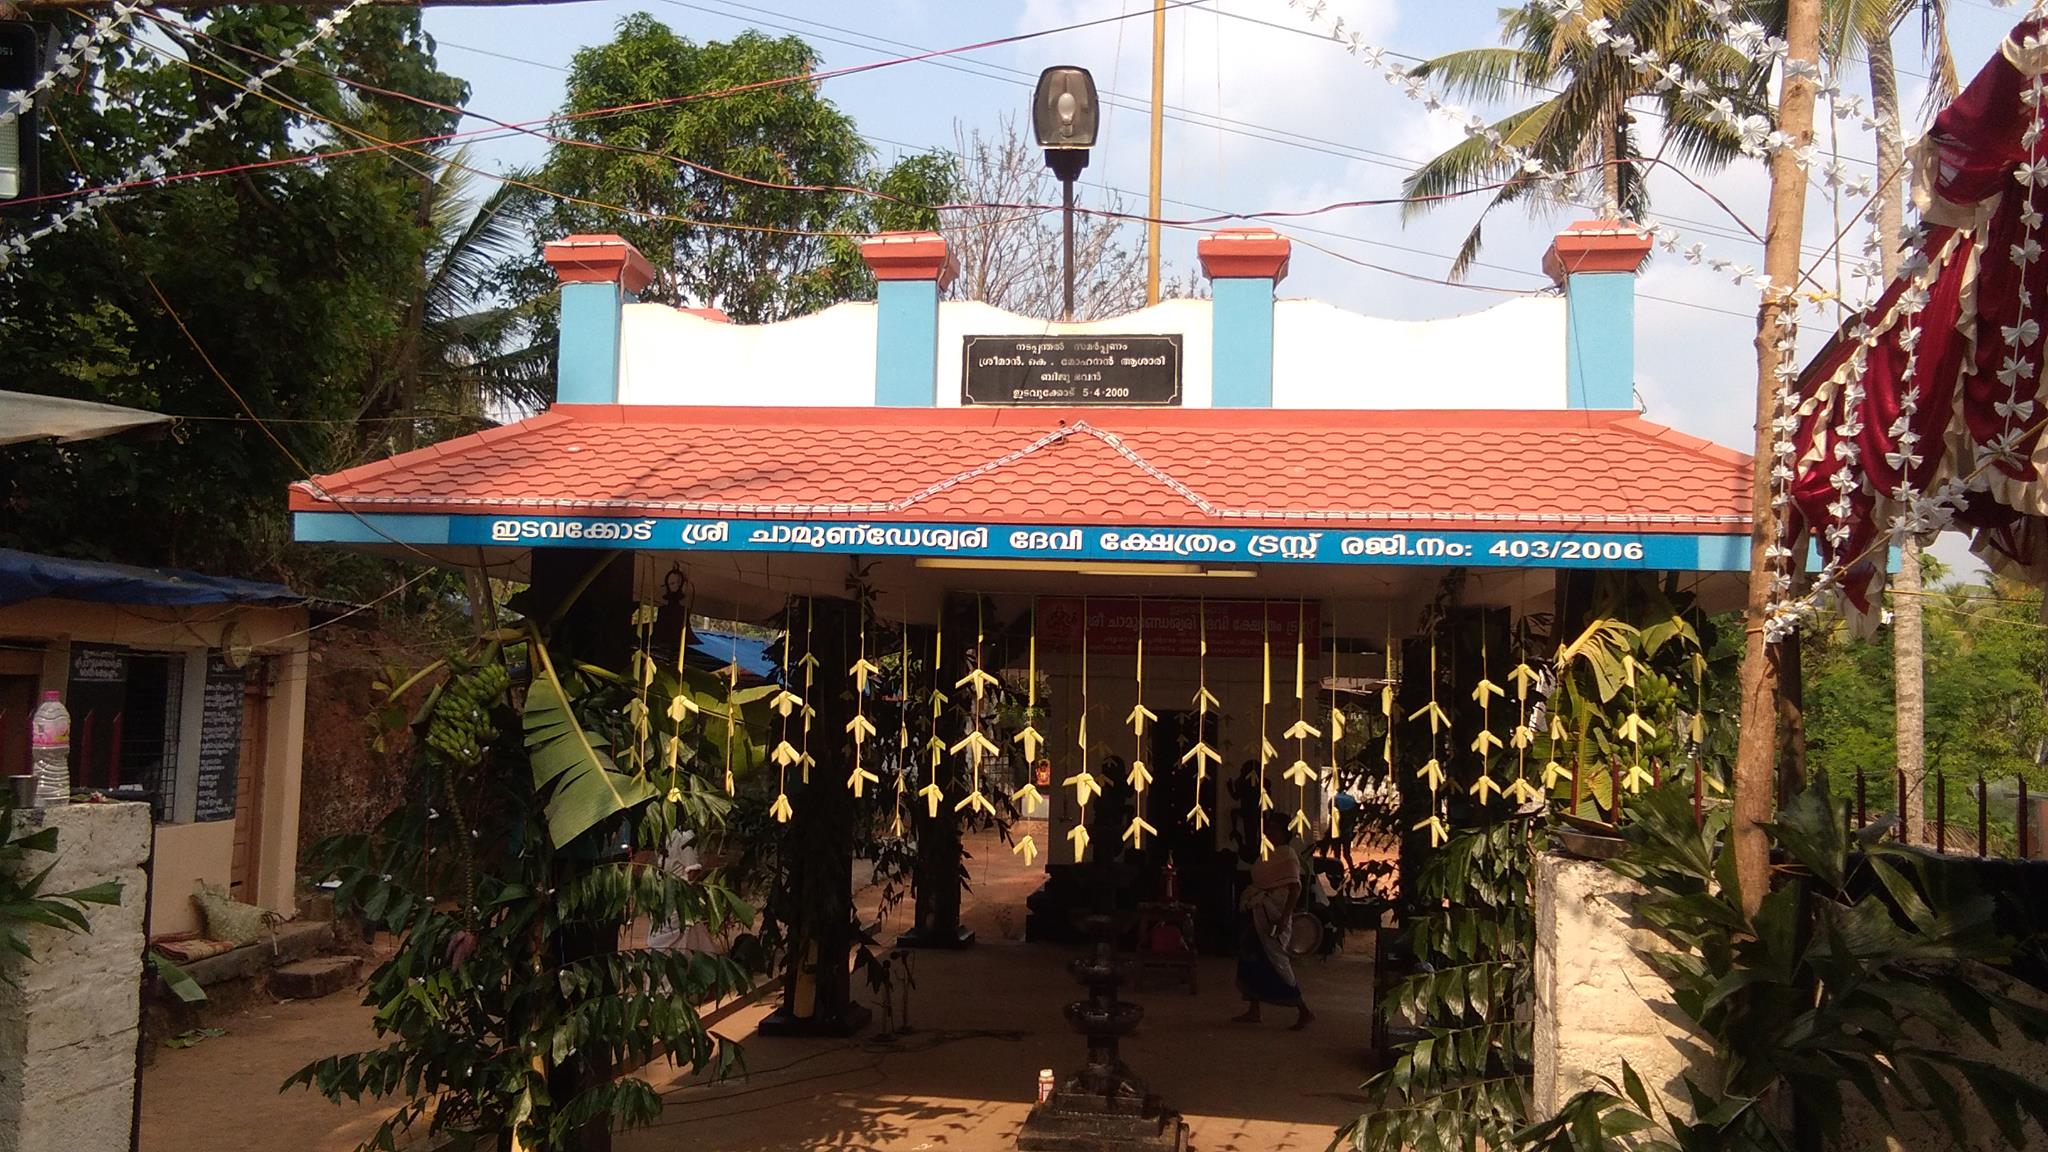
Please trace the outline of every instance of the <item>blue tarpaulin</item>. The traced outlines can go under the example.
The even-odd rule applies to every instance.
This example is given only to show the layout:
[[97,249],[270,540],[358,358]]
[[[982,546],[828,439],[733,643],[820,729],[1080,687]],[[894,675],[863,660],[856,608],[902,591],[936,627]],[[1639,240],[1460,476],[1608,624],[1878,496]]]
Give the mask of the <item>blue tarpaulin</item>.
[[67,559],[0,548],[0,607],[43,597],[100,603],[158,606],[190,606],[232,603],[283,606],[302,604],[305,598],[282,585],[204,575],[190,572]]
[[758,680],[774,679],[776,670],[774,661],[766,651],[774,639],[757,639],[725,631],[692,628],[689,637],[689,650],[696,664],[718,669],[737,663],[742,676]]

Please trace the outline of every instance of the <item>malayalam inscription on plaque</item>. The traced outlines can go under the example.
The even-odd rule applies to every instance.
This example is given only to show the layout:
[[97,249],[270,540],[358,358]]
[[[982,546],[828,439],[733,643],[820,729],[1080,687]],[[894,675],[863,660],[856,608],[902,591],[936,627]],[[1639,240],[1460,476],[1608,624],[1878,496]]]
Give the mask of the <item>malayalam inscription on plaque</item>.
[[194,821],[201,822],[228,820],[235,816],[241,747],[245,673],[227,663],[217,650],[208,653],[202,700],[202,712]]
[[965,405],[1068,406],[1179,406],[1182,402],[1181,335],[1118,335],[1074,336],[964,336],[961,403]]

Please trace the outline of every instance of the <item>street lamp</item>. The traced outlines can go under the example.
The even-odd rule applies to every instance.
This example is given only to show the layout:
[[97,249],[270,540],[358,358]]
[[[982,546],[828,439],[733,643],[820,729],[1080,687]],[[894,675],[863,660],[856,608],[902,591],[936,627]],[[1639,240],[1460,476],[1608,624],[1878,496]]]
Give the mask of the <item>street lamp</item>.
[[1037,140],[1044,149],[1047,166],[1062,184],[1063,210],[1064,305],[1062,320],[1072,321],[1074,292],[1073,220],[1075,180],[1087,164],[1089,150],[1095,143],[1098,125],[1098,102],[1092,76],[1086,69],[1074,66],[1053,66],[1042,71],[1033,98],[1033,124]]

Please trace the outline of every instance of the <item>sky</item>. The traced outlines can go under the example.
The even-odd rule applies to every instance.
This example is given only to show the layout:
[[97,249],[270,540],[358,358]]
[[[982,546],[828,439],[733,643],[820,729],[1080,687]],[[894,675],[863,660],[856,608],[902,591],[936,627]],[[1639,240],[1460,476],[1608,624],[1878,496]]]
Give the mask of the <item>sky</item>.
[[[559,106],[567,63],[578,48],[606,41],[620,17],[644,10],[692,40],[726,39],[748,28],[805,37],[830,69],[1095,20],[1094,26],[826,81],[823,92],[853,117],[881,160],[949,145],[958,129],[991,131],[1006,117],[1026,117],[1033,78],[1048,64],[1088,66],[1105,100],[1103,134],[1083,180],[1083,203],[1145,207],[1151,19],[1144,0],[589,0],[579,3],[426,10],[443,68],[470,81],[472,109],[501,121],[536,121]],[[1322,207],[1334,202],[1397,196],[1405,173],[1462,136],[1455,121],[1424,110],[1325,34],[1332,19],[1400,58],[1499,43],[1497,5],[1486,0],[1328,0],[1319,24],[1289,0],[1195,0],[1167,14],[1163,183],[1167,218]],[[1488,220],[1484,248],[1464,287],[1436,284],[1481,205],[1476,198],[1405,219],[1398,206],[1348,209],[1284,223],[1296,242],[1282,296],[1313,297],[1372,315],[1415,320],[1463,314],[1548,285],[1538,265],[1552,235],[1571,221],[1595,215],[1585,208],[1505,209]],[[1747,451],[1753,439],[1755,289],[1660,251],[1638,279],[1637,384],[1648,418]],[[1718,172],[1690,172],[1701,188],[1662,172],[1652,178],[1653,212],[1710,255],[1758,267],[1767,177],[1761,163],[1744,161]],[[1981,0],[1949,0],[1951,43],[1965,81],[1989,56],[2018,14]],[[1909,140],[1924,128],[1927,69],[1916,25],[1896,38]],[[1817,277],[1832,284],[1838,206],[1817,186],[1809,197],[1806,248]],[[1837,147],[1849,174],[1871,171],[1869,134],[1851,118],[1831,134],[1823,111],[1822,145]],[[477,145],[477,165],[488,169],[536,163],[545,143],[524,135]],[[1214,225],[1165,231],[1161,250],[1170,270],[1192,267],[1194,240]],[[1841,262],[1851,264],[1862,248],[1854,201],[1841,202],[1838,220],[1850,224]],[[1833,313],[1807,313],[1801,347],[1816,349],[1835,323]],[[1841,78],[1849,90],[1866,92],[1859,62]],[[1936,548],[1952,564],[1966,555],[1956,539]]]

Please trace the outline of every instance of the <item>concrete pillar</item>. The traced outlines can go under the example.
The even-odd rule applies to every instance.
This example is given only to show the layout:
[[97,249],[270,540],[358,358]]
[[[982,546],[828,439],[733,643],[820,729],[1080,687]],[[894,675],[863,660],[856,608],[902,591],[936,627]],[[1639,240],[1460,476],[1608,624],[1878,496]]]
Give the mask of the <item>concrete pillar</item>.
[[1707,1084],[1712,1049],[1672,1001],[1669,986],[1644,958],[1643,952],[1669,950],[1663,941],[1633,915],[1633,903],[1644,894],[1640,886],[1599,863],[1550,853],[1537,857],[1533,867],[1536,943],[1534,962],[1533,1115],[1545,1119],[1576,1092],[1599,1085],[1603,1076],[1620,1083],[1624,1059],[1640,1075],[1649,1092],[1683,1119],[1692,1119],[1682,1076],[1688,1071]]
[[[948,754],[934,771],[934,780],[946,794],[937,816],[931,817],[923,801],[912,803],[918,852],[914,876],[915,922],[912,929],[898,937],[898,947],[954,949],[973,945],[976,935],[961,922],[962,817],[952,806],[967,794],[958,757]],[[971,669],[976,612],[974,597],[952,594],[945,600],[942,631],[948,643],[936,678],[954,698],[946,713],[935,721],[935,732],[950,745],[967,735],[971,697],[962,699],[963,691],[952,686]]]
[[868,238],[860,244],[863,261],[877,280],[877,314],[874,404],[883,407],[931,407],[936,404],[939,297],[957,270],[944,238],[935,232],[889,232]]
[[1566,408],[1579,409],[1634,410],[1634,275],[1651,250],[1652,240],[1627,221],[1579,221],[1555,238],[1543,261],[1544,271],[1564,290],[1567,303],[1566,361],[1567,369]]
[[615,234],[574,235],[545,244],[543,255],[561,283],[556,402],[566,404],[606,404],[619,402],[623,306],[633,301],[653,280],[653,266],[629,243]]
[[806,784],[792,768],[787,781],[794,813],[782,836],[785,881],[776,901],[788,924],[789,957],[782,1005],[757,1025],[763,1035],[852,1035],[870,1022],[871,1011],[853,1000],[849,969],[854,942],[852,863],[855,804],[846,782],[850,759],[845,728],[854,713],[848,671],[855,658],[860,612],[850,600],[821,598],[797,605],[791,627],[810,629],[812,654],[818,662],[808,702],[816,709],[808,747],[816,761]]
[[119,906],[89,906],[90,933],[70,933],[36,925],[26,931],[33,959],[0,955],[0,968],[10,980],[0,980],[0,1152],[127,1152],[134,1116],[147,881],[144,869],[150,850],[151,816],[146,803],[72,805],[18,812],[17,837],[46,827],[58,829],[55,855],[31,854],[26,865],[33,872],[54,864],[43,891],[69,891],[113,879],[123,886]]
[[1197,255],[1212,285],[1212,408],[1269,408],[1273,406],[1274,298],[1277,285],[1287,273],[1291,248],[1289,239],[1265,228],[1224,229],[1198,241]]

